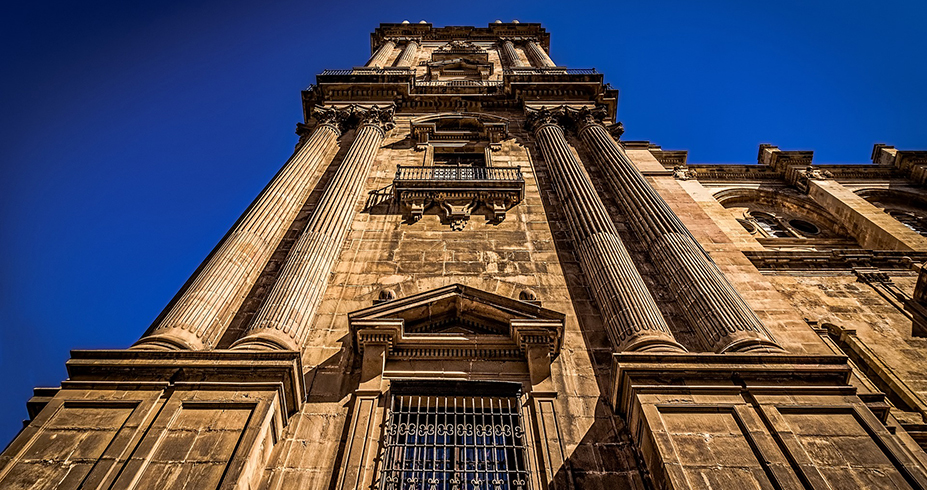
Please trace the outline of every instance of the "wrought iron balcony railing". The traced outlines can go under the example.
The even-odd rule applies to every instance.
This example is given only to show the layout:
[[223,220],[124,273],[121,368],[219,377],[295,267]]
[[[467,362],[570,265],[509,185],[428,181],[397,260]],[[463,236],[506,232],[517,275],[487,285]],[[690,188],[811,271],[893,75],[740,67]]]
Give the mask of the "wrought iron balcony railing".
[[440,204],[453,229],[460,231],[479,202],[491,208],[493,218],[496,222],[504,220],[507,210],[524,199],[525,180],[519,167],[485,167],[436,165],[434,166],[398,166],[393,186],[396,200],[409,210],[412,220],[416,221],[422,217],[426,209],[433,204]]
[[346,69],[326,69],[318,76],[338,76],[361,75],[409,75],[413,72],[408,68],[384,68],[362,67],[364,68]]
[[504,75],[595,75],[599,74],[595,68],[566,68],[552,67],[548,68],[528,67],[517,67],[515,68],[508,68],[504,69]]
[[495,87],[502,86],[503,82],[500,80],[441,80],[435,81],[415,80],[413,85],[423,87]]
[[398,166],[395,182],[414,181],[418,182],[431,181],[439,181],[443,182],[454,181],[473,182],[477,181],[500,182],[508,182],[515,183],[524,181],[520,168],[516,167],[481,167],[459,166]]

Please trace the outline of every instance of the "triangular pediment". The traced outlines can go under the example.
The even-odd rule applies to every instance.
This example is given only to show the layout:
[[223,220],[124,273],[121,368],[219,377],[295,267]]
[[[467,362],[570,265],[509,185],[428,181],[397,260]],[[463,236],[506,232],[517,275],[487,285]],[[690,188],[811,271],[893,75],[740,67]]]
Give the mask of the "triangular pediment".
[[492,344],[500,347],[519,348],[525,331],[549,339],[552,351],[559,350],[564,314],[529,303],[459,284],[448,286],[375,305],[349,314],[349,322],[360,347],[366,339],[378,339],[394,345],[405,343],[440,345],[450,347],[455,343],[466,342],[472,344]]
[[435,331],[446,328],[450,324],[465,328],[504,333],[512,319],[540,319],[563,320],[563,314],[532,304],[459,284],[447,286],[380,304],[348,314],[350,321],[381,319],[403,319],[407,332]]

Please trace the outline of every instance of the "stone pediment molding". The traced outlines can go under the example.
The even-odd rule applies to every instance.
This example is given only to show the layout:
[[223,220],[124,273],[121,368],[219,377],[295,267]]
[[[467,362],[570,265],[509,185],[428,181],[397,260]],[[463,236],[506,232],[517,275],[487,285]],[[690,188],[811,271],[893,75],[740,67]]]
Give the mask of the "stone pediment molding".
[[564,315],[529,303],[502,296],[459,284],[448,286],[372,306],[349,314],[349,321],[355,347],[361,353],[371,345],[385,346],[389,357],[434,359],[473,358],[490,359],[525,358],[529,349],[540,347],[553,358],[559,353],[562,340]]
[[488,142],[491,148],[497,149],[502,141],[508,137],[508,120],[502,117],[484,114],[465,112],[451,112],[416,118],[411,120],[411,134],[418,150],[423,150],[430,141],[451,141]]

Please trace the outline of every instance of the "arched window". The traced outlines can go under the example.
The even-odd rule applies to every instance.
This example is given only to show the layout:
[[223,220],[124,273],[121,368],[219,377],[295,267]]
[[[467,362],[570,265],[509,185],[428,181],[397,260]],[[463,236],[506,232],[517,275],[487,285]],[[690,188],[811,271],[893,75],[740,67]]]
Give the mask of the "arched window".
[[923,236],[927,236],[927,225],[926,220],[909,211],[893,210],[886,210],[887,213],[909,229],[918,233]]
[[787,238],[792,236],[779,221],[775,216],[765,213],[758,213],[751,213],[754,221],[763,231],[768,237]]
[[791,227],[795,230],[801,234],[805,236],[814,236],[819,235],[821,231],[818,226],[808,221],[800,219],[793,219],[788,222]]

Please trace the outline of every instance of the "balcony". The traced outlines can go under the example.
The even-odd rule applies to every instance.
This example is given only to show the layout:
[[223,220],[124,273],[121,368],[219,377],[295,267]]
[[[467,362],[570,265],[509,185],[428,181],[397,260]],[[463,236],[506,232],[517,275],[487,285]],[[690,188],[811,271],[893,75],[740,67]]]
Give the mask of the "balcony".
[[507,210],[523,200],[525,182],[519,167],[496,167],[450,166],[437,165],[435,166],[398,166],[393,185],[396,198],[401,204],[408,207],[412,221],[418,221],[423,215],[425,210],[434,204],[438,204],[444,211],[446,217],[453,229],[462,230],[473,211],[485,204],[492,212],[491,220],[497,222],[504,220]]
[[461,166],[398,166],[395,182],[413,185],[417,182],[426,182],[434,181],[442,183],[480,183],[492,185],[499,183],[521,183],[523,188],[524,179],[519,167],[483,167]]
[[512,68],[507,68],[503,71],[504,75],[599,75],[595,68],[573,68],[551,67],[542,68],[538,67],[516,67]]

